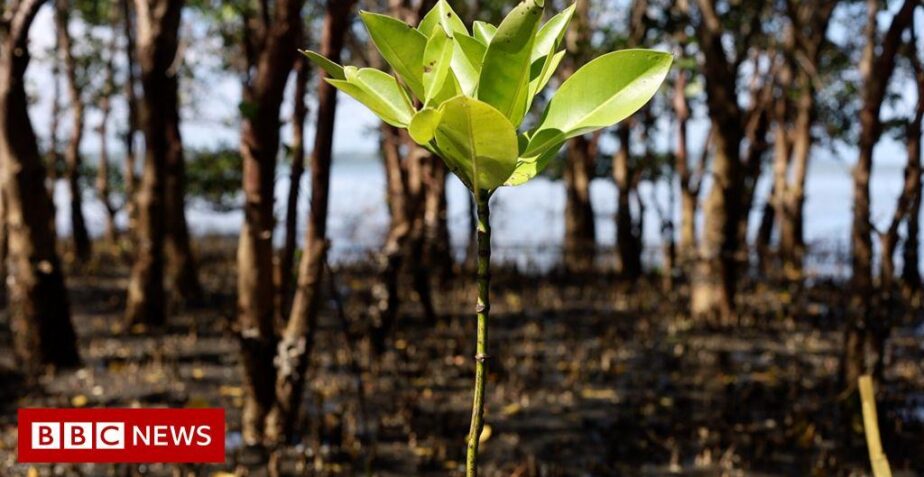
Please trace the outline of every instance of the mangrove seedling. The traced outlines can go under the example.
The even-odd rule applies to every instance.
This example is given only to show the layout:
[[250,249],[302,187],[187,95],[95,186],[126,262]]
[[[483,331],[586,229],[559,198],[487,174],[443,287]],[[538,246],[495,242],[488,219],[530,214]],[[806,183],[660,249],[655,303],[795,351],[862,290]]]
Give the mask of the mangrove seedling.
[[339,65],[312,51],[303,52],[326,73],[325,81],[365,105],[385,123],[408,130],[409,136],[418,144],[443,160],[472,192],[477,210],[477,273],[475,381],[471,425],[467,440],[466,476],[476,476],[479,441],[483,428],[487,330],[490,307],[489,285],[490,241],[489,199],[499,187],[521,185],[539,174],[557,153],[566,140],[613,125],[637,111],[655,94],[668,72],[672,59],[669,53],[639,49],[610,52],[591,60],[560,84],[533,128],[518,130],[534,100],[551,79],[565,52],[559,47],[574,11],[574,4],[542,24],[543,0],[525,0],[517,5],[498,26],[476,21],[470,30],[445,0],[440,0],[415,28],[393,17],[369,12],[360,12],[372,42],[396,75],[375,69]]

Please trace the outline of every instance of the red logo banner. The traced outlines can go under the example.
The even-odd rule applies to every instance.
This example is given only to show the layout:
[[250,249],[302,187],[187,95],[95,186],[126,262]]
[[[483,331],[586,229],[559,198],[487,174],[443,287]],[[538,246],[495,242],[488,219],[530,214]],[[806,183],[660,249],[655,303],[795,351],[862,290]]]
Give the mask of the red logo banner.
[[18,410],[18,462],[24,463],[225,463],[225,409],[102,409],[66,409],[32,408]]

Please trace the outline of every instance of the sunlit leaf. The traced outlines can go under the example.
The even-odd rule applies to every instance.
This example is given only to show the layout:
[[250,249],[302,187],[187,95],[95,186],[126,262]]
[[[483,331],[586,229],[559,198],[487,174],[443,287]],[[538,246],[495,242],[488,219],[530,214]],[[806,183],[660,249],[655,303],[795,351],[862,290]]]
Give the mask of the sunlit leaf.
[[478,99],[492,105],[506,116],[512,124],[519,125],[525,115],[529,92],[530,62],[534,40],[542,13],[542,3],[536,0],[524,0],[513,9],[502,22],[490,43],[485,54],[477,93]]
[[480,21],[475,21],[473,24],[473,30],[474,38],[478,40],[486,46],[492,40],[498,28],[488,23]]
[[446,33],[452,36],[456,33],[463,33],[467,35],[468,31],[464,23],[452,8],[446,0],[438,0],[436,3],[420,22],[417,29],[427,37],[431,36],[435,26],[441,25]]
[[531,60],[534,61],[549,54],[558,48],[572,18],[575,8],[574,3],[565,10],[555,15],[538,30],[532,53]]
[[414,114],[412,103],[394,77],[376,69],[368,68],[356,69],[348,66],[345,70],[346,80],[340,80],[326,79],[326,81],[363,104],[385,122],[396,127],[407,127]]
[[450,67],[453,51],[454,44],[451,38],[440,28],[435,28],[427,42],[423,57],[424,104],[429,104],[431,99],[433,99],[443,86]]
[[454,35],[454,49],[451,63],[452,69],[455,73],[466,95],[473,96],[476,91],[482,66],[482,63],[486,47],[476,40],[469,36],[461,34]]
[[428,39],[414,28],[399,20],[387,16],[369,12],[360,12],[360,16],[367,29],[374,44],[385,60],[418,98],[424,98],[425,94],[423,83],[423,57]]
[[491,191],[504,183],[514,170],[517,160],[517,139],[514,127],[504,115],[488,104],[465,96],[459,96],[443,104],[441,119],[435,133],[436,142],[448,166],[472,191],[483,190]]
[[562,143],[558,143],[558,145],[553,147],[549,147],[543,154],[537,157],[525,158],[519,158],[515,170],[505,182],[504,186],[515,186],[520,185],[532,179],[544,170],[552,159],[556,157],[561,147]]
[[433,138],[436,129],[442,117],[442,111],[428,108],[417,112],[412,119],[408,129],[409,133],[413,140],[419,144],[424,145],[430,142]]
[[548,148],[563,140],[615,124],[638,110],[655,94],[668,72],[672,59],[670,54],[658,51],[637,49],[612,52],[592,60],[564,82],[551,99],[540,123],[530,141],[525,155],[540,155]]
[[309,50],[300,50],[300,52],[306,56],[311,62],[325,71],[330,78],[340,80],[345,79],[343,67],[330,60],[319,53]]

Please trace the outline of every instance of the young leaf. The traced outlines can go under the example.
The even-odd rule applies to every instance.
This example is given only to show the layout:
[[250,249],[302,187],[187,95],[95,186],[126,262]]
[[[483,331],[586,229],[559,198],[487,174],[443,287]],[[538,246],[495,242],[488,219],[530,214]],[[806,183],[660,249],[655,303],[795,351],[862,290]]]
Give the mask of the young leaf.
[[442,107],[442,117],[435,132],[436,142],[448,166],[472,191],[485,190],[490,191],[502,185],[515,169],[517,158],[517,137],[514,127],[504,115],[488,104],[465,96],[459,96],[444,103]]
[[383,57],[410,89],[417,98],[424,98],[425,93],[422,81],[423,73],[422,61],[427,42],[427,37],[405,23],[387,16],[363,11],[360,15],[367,29],[374,44]]
[[473,28],[474,38],[481,42],[485,46],[489,44],[496,33],[497,27],[489,23],[478,21],[473,22]]
[[465,94],[472,97],[476,91],[482,66],[482,63],[486,47],[472,37],[461,34],[456,34],[453,40],[454,44],[454,49],[451,64],[452,70],[454,71]]
[[427,43],[423,56],[423,65],[424,103],[428,105],[442,88],[449,70],[453,52],[453,41],[445,32],[442,28],[435,28],[432,33]]
[[573,137],[615,124],[638,110],[655,94],[668,72],[672,59],[670,54],[652,50],[635,49],[613,52],[601,56],[586,64],[564,82],[549,102],[543,117],[524,154],[528,156],[539,154],[561,140]]
[[345,79],[344,72],[344,68],[340,65],[337,64],[320,54],[310,50],[298,50],[304,55],[313,63],[327,73],[328,77],[338,80],[342,80]]
[[455,97],[463,94],[462,88],[451,68],[448,72],[440,90],[435,95],[430,102],[429,107],[433,108],[437,108],[444,102]]
[[555,147],[550,148],[540,156],[531,158],[520,158],[514,171],[504,184],[506,186],[515,186],[520,185],[532,179],[544,170],[552,159],[556,157],[561,147],[562,143],[560,143]]
[[555,15],[538,30],[531,58],[531,62],[549,54],[557,49],[569,25],[575,9],[574,3],[565,10]]
[[542,0],[524,0],[513,9],[502,22],[490,43],[485,54],[477,93],[478,99],[492,105],[501,112],[515,125],[519,125],[526,111],[530,70],[530,60],[535,36],[542,13]]
[[409,133],[412,139],[417,143],[421,145],[425,145],[431,141],[442,116],[442,110],[427,108],[417,112],[412,119],[408,128]]
[[455,33],[462,33],[467,35],[468,31],[464,23],[458,15],[453,10],[446,0],[438,0],[436,4],[431,9],[420,22],[417,29],[427,37],[431,35],[436,25],[441,25],[447,34],[453,37]]
[[527,112],[534,98],[547,85],[564,56],[565,49],[554,54],[548,55],[533,62],[532,66],[534,74],[531,73],[531,78],[529,86],[529,102],[527,106]]
[[325,79],[326,81],[363,104],[385,122],[395,127],[407,127],[414,114],[414,109],[409,98],[393,76],[378,70],[369,68],[356,69],[348,66],[345,70],[346,80]]

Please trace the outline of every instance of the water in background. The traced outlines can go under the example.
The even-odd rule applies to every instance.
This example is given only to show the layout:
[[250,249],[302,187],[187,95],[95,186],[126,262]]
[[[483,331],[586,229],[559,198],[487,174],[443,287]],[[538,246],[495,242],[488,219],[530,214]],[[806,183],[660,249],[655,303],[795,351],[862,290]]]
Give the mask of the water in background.
[[[522,186],[498,190],[492,201],[492,216],[494,256],[498,262],[513,262],[522,267],[544,269],[555,265],[559,261],[564,230],[563,215],[565,196],[563,183],[545,178],[538,178]],[[332,241],[332,260],[343,261],[365,257],[379,249],[388,227],[384,171],[380,160],[376,156],[341,154],[335,156],[332,172],[329,231]],[[805,232],[807,241],[829,252],[836,250],[847,253],[852,201],[852,183],[848,164],[829,159],[819,158],[812,161],[808,177]],[[890,220],[902,182],[902,165],[885,163],[876,166],[872,180],[872,219],[880,226]],[[216,212],[205,204],[192,200],[188,205],[187,215],[191,231],[196,235],[216,234],[231,235],[238,233],[242,217],[241,211]],[[591,196],[597,219],[597,239],[602,248],[613,247],[615,240],[614,220],[617,191],[611,179],[599,178],[591,183]],[[640,194],[647,204],[644,219],[644,240],[650,250],[646,255],[646,262],[657,262],[661,240],[660,219],[651,201],[658,200],[664,210],[669,202],[668,186],[662,183],[655,186],[647,182],[640,185]],[[448,216],[453,247],[461,255],[469,242],[468,191],[452,176],[448,186]],[[95,236],[102,233],[104,222],[104,210],[92,192],[87,191],[84,208],[89,229]],[[62,181],[56,188],[57,220],[58,231],[63,235],[69,233],[68,192]],[[285,199],[288,189],[288,173],[281,170],[276,185],[276,214],[280,224],[275,237],[277,244],[281,243]],[[752,238],[759,221],[759,210],[769,194],[768,174],[764,174],[758,189],[751,220]],[[310,190],[306,173],[299,202],[299,238],[303,234]],[[813,263],[815,273],[840,275],[844,273],[842,260],[834,263],[822,261]],[[675,207],[672,215],[679,221],[679,211]],[[125,216],[120,213],[119,222],[124,228]],[[704,194],[710,185],[704,184]]]

